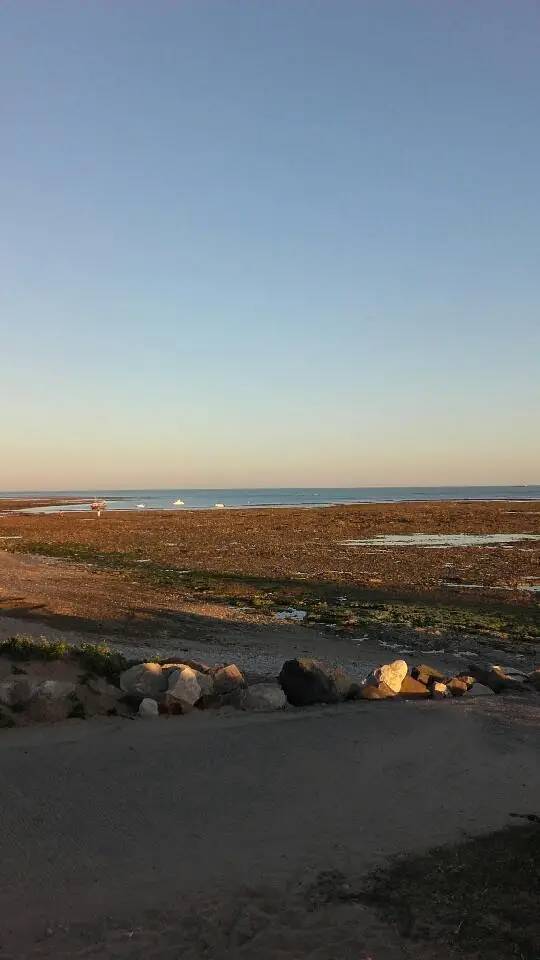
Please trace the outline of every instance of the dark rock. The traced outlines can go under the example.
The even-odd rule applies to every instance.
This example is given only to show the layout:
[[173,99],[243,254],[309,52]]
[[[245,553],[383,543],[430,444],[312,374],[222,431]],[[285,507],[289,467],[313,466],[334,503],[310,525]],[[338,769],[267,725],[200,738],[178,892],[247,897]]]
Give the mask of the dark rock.
[[422,664],[417,666],[413,666],[411,670],[411,677],[428,687],[437,682],[444,682],[444,675],[436,669],[428,665]]
[[502,692],[523,692],[526,688],[524,681],[508,676],[499,666],[479,663],[480,664],[470,664],[468,668],[470,676],[479,683],[492,689],[494,693],[498,694]]
[[527,676],[527,681],[536,691],[540,692],[540,668],[537,667],[532,673]]
[[319,703],[335,703],[360,697],[361,685],[338,668],[329,667],[321,662],[306,658],[295,658],[285,662],[279,675],[278,680],[289,702],[295,706],[306,706]]

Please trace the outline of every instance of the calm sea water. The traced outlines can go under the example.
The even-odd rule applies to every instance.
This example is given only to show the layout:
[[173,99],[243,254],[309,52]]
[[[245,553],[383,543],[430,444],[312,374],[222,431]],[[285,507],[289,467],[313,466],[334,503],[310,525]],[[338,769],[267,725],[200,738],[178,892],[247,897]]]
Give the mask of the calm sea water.
[[[214,508],[218,503],[227,508],[252,507],[318,506],[338,504],[455,500],[540,500],[540,485],[524,486],[398,487],[316,488],[224,489],[191,489],[85,490],[3,492],[0,497],[19,497],[50,498],[54,496],[69,498],[89,498],[98,497],[107,501],[109,510],[134,510],[140,505],[143,510],[177,510]],[[63,507],[35,508],[40,512],[53,512],[85,509],[89,507],[73,506]],[[183,505],[175,505],[176,500],[184,501]]]

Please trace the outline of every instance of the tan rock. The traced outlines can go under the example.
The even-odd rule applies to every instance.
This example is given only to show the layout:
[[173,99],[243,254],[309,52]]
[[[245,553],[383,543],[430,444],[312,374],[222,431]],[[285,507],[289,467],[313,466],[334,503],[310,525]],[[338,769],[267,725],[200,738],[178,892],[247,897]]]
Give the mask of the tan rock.
[[202,696],[201,686],[198,679],[200,675],[190,667],[184,666],[178,670],[173,672],[169,677],[169,681],[167,691],[167,701],[177,701],[189,707],[193,707]]
[[374,670],[367,678],[363,687],[370,686],[377,687],[382,684],[396,695],[400,692],[404,680],[407,675],[408,669],[406,662],[402,660],[398,660],[388,664],[386,664]]
[[456,677],[449,680],[446,685],[448,690],[452,696],[463,696],[470,689],[468,684],[462,679]]
[[241,688],[246,686],[246,682],[244,676],[236,665],[231,664],[216,669],[213,673],[214,686],[216,694],[223,694],[232,693]]
[[398,695],[382,681],[377,685],[370,684],[366,683],[363,687],[360,688],[359,697],[360,699],[373,700],[381,700],[389,698],[393,698]]
[[430,697],[431,693],[427,686],[418,680],[411,676],[406,676],[403,681],[399,693],[399,697],[424,697],[422,698]]
[[434,699],[440,699],[447,698],[450,694],[447,684],[437,681],[432,684],[430,688],[431,694]]
[[159,716],[159,710],[157,700],[150,698],[143,698],[138,709],[138,714],[141,718],[148,719],[153,719]]
[[154,698],[165,692],[167,688],[167,676],[163,671],[161,665],[153,662],[148,662],[135,665],[122,673],[120,677],[120,685],[122,690],[127,694],[134,696],[147,697]]

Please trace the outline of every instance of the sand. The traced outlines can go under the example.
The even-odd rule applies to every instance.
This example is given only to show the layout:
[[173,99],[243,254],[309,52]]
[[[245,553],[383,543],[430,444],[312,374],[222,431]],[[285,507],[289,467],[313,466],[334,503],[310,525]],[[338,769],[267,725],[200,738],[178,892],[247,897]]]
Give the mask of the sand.
[[537,745],[539,709],[534,702],[484,698],[473,703],[355,704],[260,717],[177,718],[149,723],[73,723],[55,729],[10,730],[0,739],[0,776],[4,785],[0,841],[3,882],[0,894],[3,958],[175,958],[363,958],[442,957],[435,947],[404,942],[364,907],[329,905],[309,910],[322,871],[340,871],[352,882],[396,852],[413,851],[503,826],[512,812],[535,812],[540,791]]

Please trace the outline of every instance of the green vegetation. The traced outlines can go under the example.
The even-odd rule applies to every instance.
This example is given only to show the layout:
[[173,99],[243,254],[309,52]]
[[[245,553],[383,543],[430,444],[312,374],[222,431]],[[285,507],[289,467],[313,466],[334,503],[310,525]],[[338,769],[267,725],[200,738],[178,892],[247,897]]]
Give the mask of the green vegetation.
[[540,822],[510,827],[499,832],[469,840],[456,846],[438,848],[423,856],[398,860],[387,869],[374,874],[355,892],[336,885],[337,898],[366,901],[397,926],[402,935],[415,940],[433,940],[441,947],[466,956],[481,957],[485,960],[537,960],[540,956]]
[[52,640],[42,637],[37,639],[23,635],[18,635],[0,643],[0,656],[8,656],[11,660],[26,661],[33,659],[50,660],[73,659],[77,661],[83,669],[94,674],[105,677],[112,682],[116,682],[120,673],[131,665],[131,661],[127,660],[122,654],[103,645],[89,644],[83,644],[79,646],[71,646],[63,641]]
[[380,592],[347,585],[347,600],[339,600],[344,588],[334,583],[260,577],[215,571],[181,570],[152,561],[144,562],[133,553],[113,551],[101,552],[83,544],[64,544],[18,541],[11,544],[8,549],[89,564],[95,570],[109,570],[148,586],[174,590],[186,600],[199,599],[249,608],[270,614],[292,607],[306,611],[305,624],[316,623],[331,625],[344,633],[392,625],[422,630],[450,630],[476,634],[499,634],[504,638],[526,641],[540,638],[540,617],[531,609],[512,609],[508,607],[497,611],[445,603],[427,597],[425,601],[401,599],[396,601],[380,598]]

